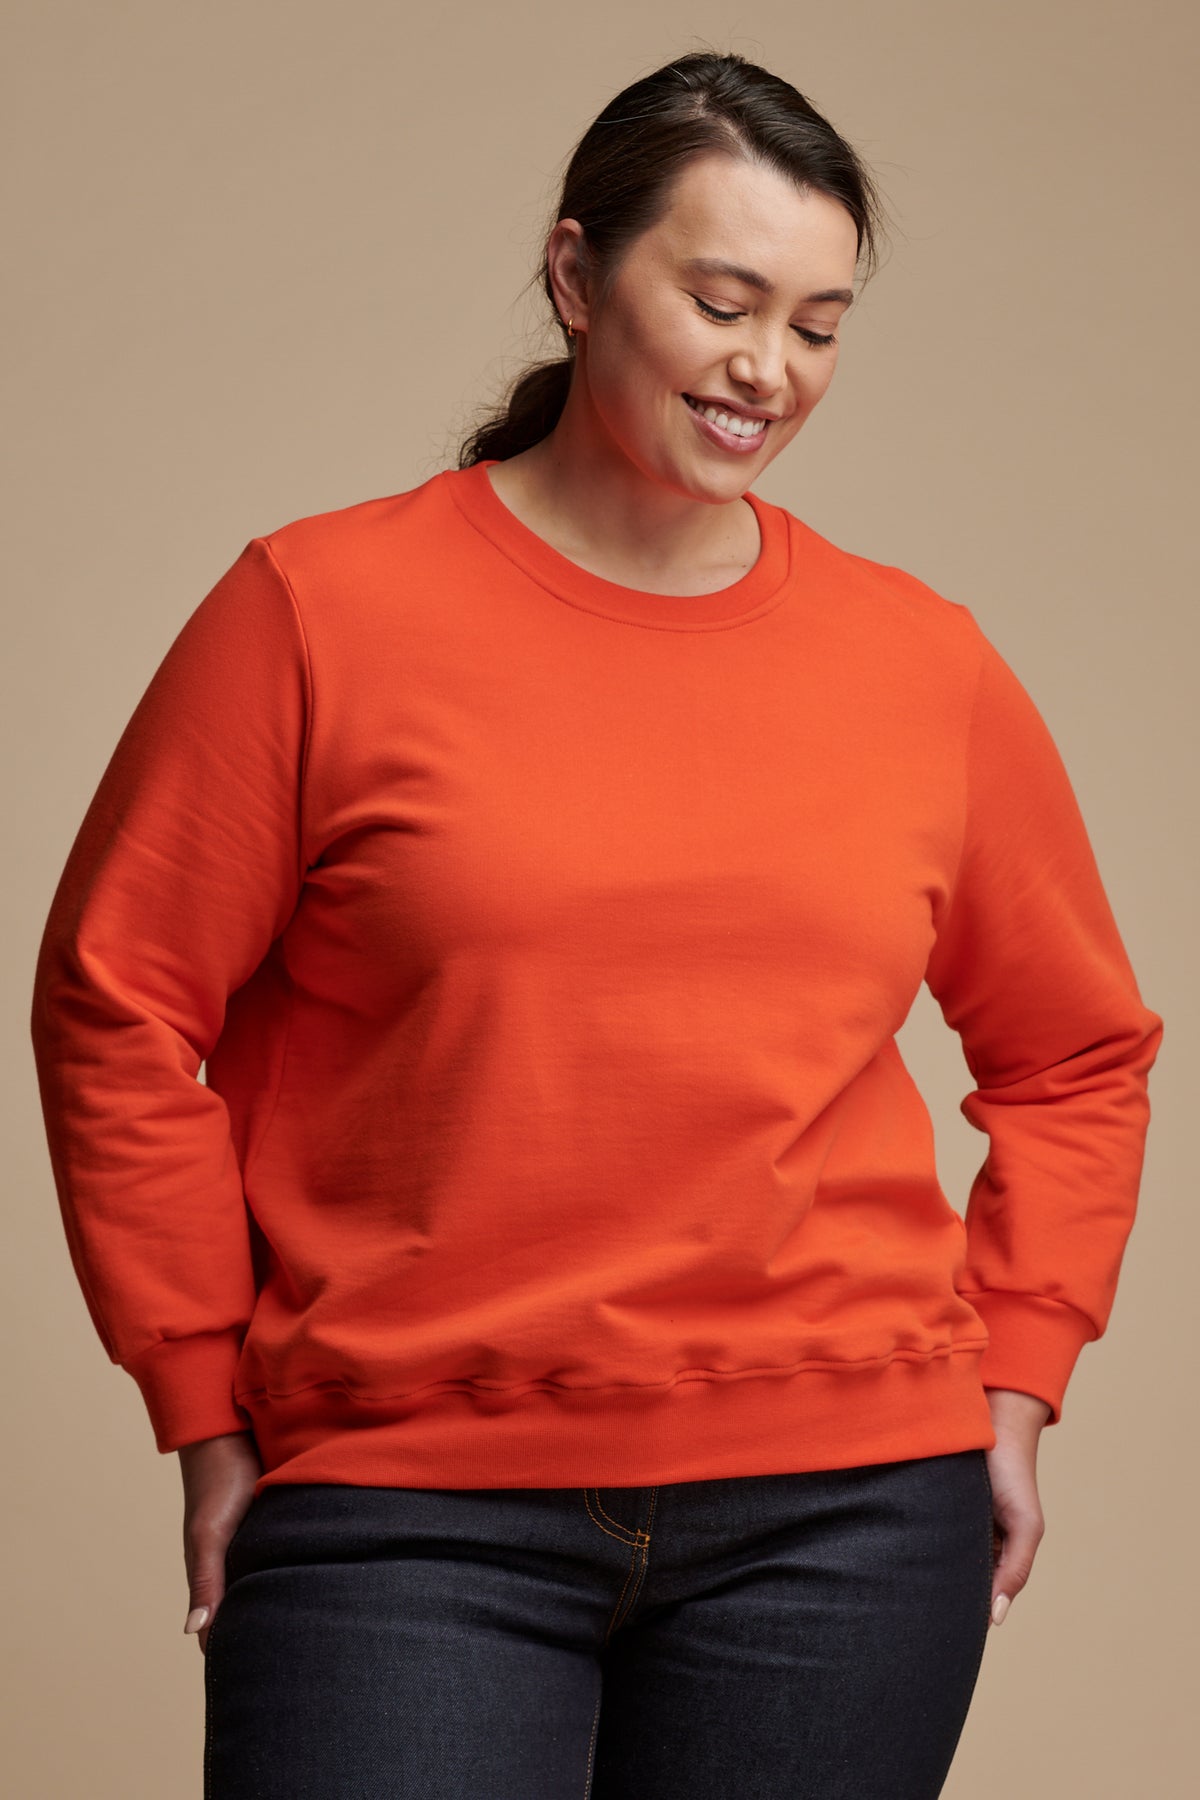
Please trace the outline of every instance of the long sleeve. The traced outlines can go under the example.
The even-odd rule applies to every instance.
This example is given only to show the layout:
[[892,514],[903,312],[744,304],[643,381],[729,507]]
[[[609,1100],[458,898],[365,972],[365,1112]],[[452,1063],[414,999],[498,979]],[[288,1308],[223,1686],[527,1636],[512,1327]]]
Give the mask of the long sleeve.
[[1046,1400],[1059,1422],[1065,1388],[1084,1343],[1101,1336],[1110,1317],[1124,1248],[1135,1217],[1149,1112],[1148,1073],[1158,1052],[1163,1021],[1143,1003],[1107,899],[1073,789],[1046,724],[1009,666],[984,640],[970,732],[964,840],[954,884],[941,917],[926,979],[948,1023],[958,1032],[975,1087],[960,1108],[971,1124],[991,1137],[989,1152],[971,1187],[966,1214],[966,1262],[960,1289],[985,1322],[990,1340],[980,1367],[984,1386],[1023,1390]]
[[50,1157],[73,1266],[104,1348],[140,1385],[160,1451],[249,1425],[233,1398],[232,1377],[256,1296],[252,1256],[241,1178],[224,1100],[197,1078],[221,1032],[228,998],[255,970],[293,912],[303,877],[300,805],[311,696],[305,640],[290,589],[265,540],[255,538],[197,606],[168,650],[116,746],[75,839],[53,899],[36,963],[31,1028]]
[[[1141,1003],[1065,770],[1035,706],[969,614],[903,571],[848,554],[753,494],[764,551],[738,584],[688,601],[614,585],[563,558],[503,506],[485,463],[289,523],[250,543],[185,624],[130,720],[88,810],[55,893],[38,960],[32,1024],[51,1159],[73,1262],[101,1340],[141,1387],[161,1450],[250,1426],[268,1483],[620,1486],[859,1466],[992,1443],[987,1385],[1041,1395],[1055,1416],[1080,1346],[1104,1330],[1136,1201],[1160,1020]],[[941,1188],[927,1110],[894,1041],[922,973],[960,1039],[976,1084],[962,1110],[991,1143],[960,1223]]]

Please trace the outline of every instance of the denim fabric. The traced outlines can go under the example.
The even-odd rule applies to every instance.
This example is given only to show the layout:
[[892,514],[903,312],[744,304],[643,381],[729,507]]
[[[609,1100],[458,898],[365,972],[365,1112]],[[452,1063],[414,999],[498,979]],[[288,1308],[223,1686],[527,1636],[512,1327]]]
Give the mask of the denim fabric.
[[940,1793],[967,1715],[986,1643],[994,1560],[991,1488],[983,1449],[839,1470],[708,1480],[639,1488],[425,1489],[315,1484],[268,1487],[253,1501],[227,1551],[227,1590],[209,1633],[206,1660],[205,1800],[688,1800],[932,1800]]

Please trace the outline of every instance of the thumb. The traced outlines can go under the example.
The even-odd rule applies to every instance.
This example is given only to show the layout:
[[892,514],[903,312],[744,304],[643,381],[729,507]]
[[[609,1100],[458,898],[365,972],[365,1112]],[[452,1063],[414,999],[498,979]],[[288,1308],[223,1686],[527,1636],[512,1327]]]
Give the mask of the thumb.
[[196,1548],[189,1578],[189,1609],[183,1632],[198,1635],[202,1655],[207,1653],[208,1635],[225,1591],[224,1552],[222,1544],[215,1541]]
[[1012,1601],[1027,1584],[1045,1527],[1040,1509],[1011,1508],[1003,1521],[1003,1548],[994,1573],[991,1623],[996,1626],[1002,1623]]
[[241,1432],[220,1434],[181,1446],[179,1454],[185,1497],[183,1532],[185,1565],[189,1591],[189,1610],[183,1630],[198,1635],[202,1652],[207,1654],[209,1632],[225,1593],[227,1551],[250,1506],[262,1468],[252,1434]]

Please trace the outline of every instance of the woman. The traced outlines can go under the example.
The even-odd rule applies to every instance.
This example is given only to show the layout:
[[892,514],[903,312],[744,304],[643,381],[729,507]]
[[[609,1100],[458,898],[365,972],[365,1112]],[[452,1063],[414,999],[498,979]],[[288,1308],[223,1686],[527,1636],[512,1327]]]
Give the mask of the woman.
[[[735,55],[693,54],[636,82],[600,113],[571,160],[542,272],[567,355],[530,371],[449,468],[412,490],[296,521],[249,544],[183,626],[113,754],[59,884],[39,957],[33,1026],[50,1148],[74,1264],[107,1352],[139,1381],[160,1447],[182,1460],[190,1617],[205,1655],[207,1795],[725,1797],[937,1796],[952,1762],[992,1623],[1026,1584],[1043,1530],[1034,1465],[1082,1345],[1104,1330],[1136,1198],[1160,1019],[1141,1002],[1062,762],[1033,703],[967,611],[905,572],[844,551],[751,490],[829,388],[856,276],[875,267],[880,207],[857,154],[792,86]],[[929,1119],[894,1042],[923,978],[960,1036],[976,1086],[962,1110],[991,1140],[962,1221],[937,1185]]]

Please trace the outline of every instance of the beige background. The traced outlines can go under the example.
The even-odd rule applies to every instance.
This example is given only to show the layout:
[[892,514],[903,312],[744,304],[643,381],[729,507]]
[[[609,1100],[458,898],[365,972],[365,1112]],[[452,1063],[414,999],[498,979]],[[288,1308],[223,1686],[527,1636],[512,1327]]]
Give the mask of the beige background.
[[[413,486],[449,462],[479,403],[551,341],[526,294],[567,154],[596,111],[629,80],[704,42],[756,59],[794,83],[867,155],[896,220],[891,256],[845,328],[840,369],[822,408],[757,486],[846,548],[903,566],[970,607],[1039,703],[1068,763],[1144,998],[1167,1018],[1142,1199],[1109,1332],[1085,1350],[1039,1462],[1047,1531],[1030,1584],[990,1643],[947,1793],[950,1799],[1183,1796],[1194,1778],[1197,1193],[1189,1151],[1195,1125],[1196,463],[1195,41],[1185,0],[1040,0],[718,4],[468,5],[465,11],[350,0],[337,5],[43,1],[6,6],[9,316],[7,519],[10,773],[4,1104],[11,1107],[3,1320],[9,1401],[3,1535],[10,1566],[2,1613],[9,1791],[27,1800],[172,1800],[201,1793],[202,1655],[186,1637],[178,1458],[157,1454],[134,1382],[106,1361],[69,1268],[40,1125],[27,1023],[32,962],[55,880],[114,741],[173,635],[248,539],[296,517]],[[957,1042],[924,990],[901,1041],[936,1119],[943,1184],[960,1209],[987,1144],[957,1113],[969,1081]]]

